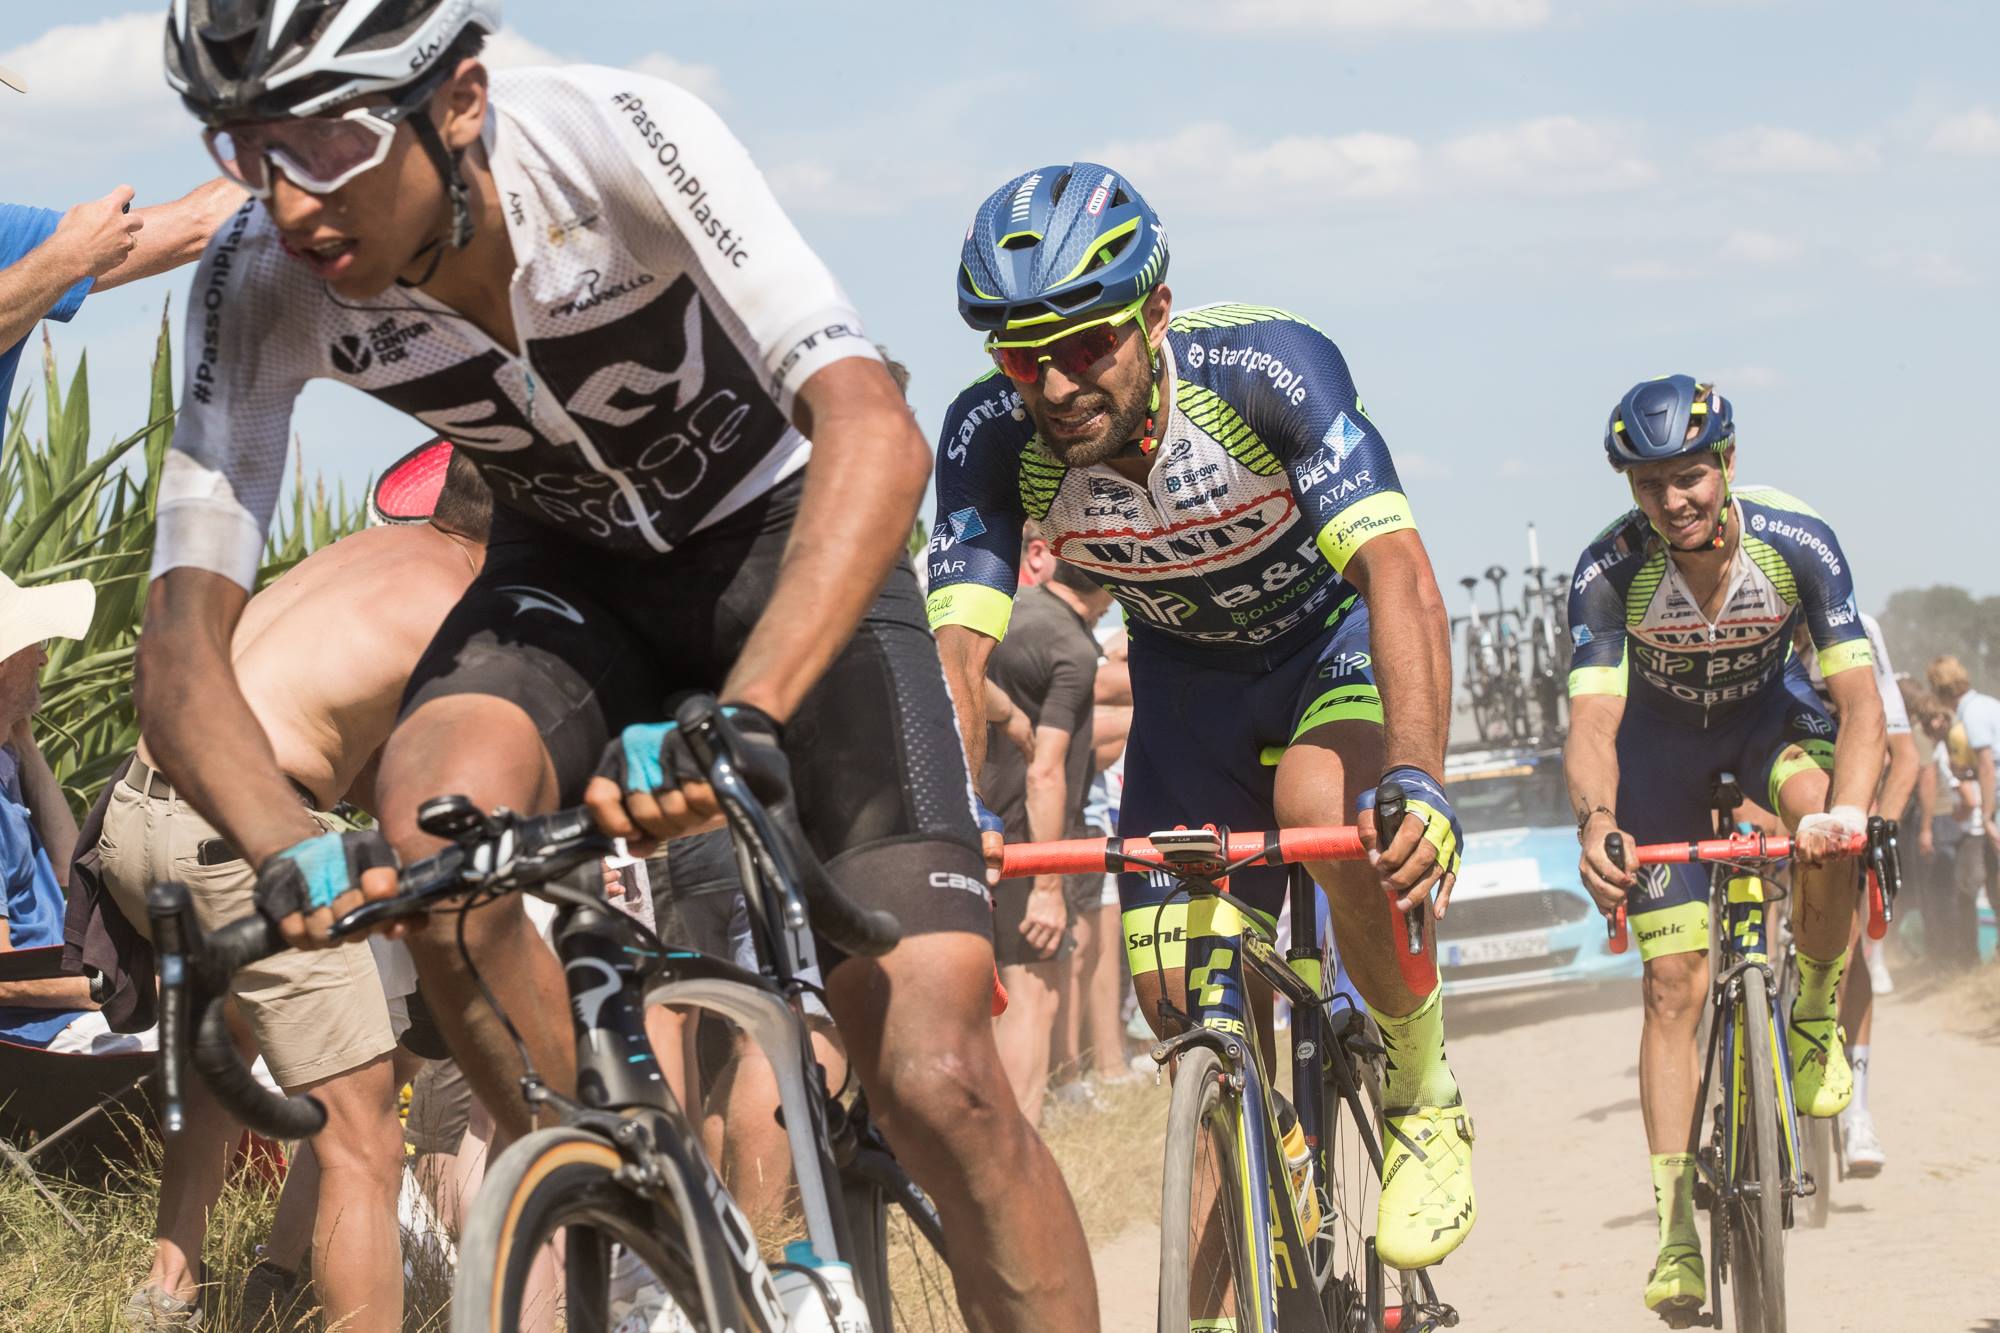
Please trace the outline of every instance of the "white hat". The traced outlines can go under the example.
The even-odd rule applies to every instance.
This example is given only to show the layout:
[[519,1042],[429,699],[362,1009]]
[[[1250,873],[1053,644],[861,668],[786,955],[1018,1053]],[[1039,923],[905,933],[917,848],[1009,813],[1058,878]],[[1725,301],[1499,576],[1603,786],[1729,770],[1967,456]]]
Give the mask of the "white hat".
[[89,581],[80,579],[24,588],[0,572],[0,661],[29,646],[51,638],[81,639],[87,633],[95,608],[95,589]]
[[19,74],[4,66],[0,66],[0,84],[3,84],[17,92],[25,94],[28,90],[26,82]]

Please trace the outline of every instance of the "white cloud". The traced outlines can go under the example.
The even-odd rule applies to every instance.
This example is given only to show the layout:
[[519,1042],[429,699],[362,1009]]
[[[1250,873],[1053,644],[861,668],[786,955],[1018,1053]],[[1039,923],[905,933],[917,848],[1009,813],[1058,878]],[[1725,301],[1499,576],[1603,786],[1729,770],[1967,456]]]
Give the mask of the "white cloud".
[[1200,199],[1216,207],[1231,207],[1232,200],[1253,203],[1270,198],[1384,198],[1416,188],[1422,148],[1409,138],[1368,132],[1336,136],[1291,135],[1263,143],[1251,142],[1235,130],[1216,121],[1191,125],[1169,138],[1112,144],[1100,150],[1099,160],[1115,164],[1135,180],[1162,182],[1161,193],[1172,193],[1175,181],[1188,181],[1187,162],[1200,161],[1214,164],[1203,180],[1186,187],[1200,190]]
[[2000,155],[2000,117],[1982,107],[1942,118],[1933,128],[1928,145],[1933,151],[1962,155]]
[[162,53],[166,11],[162,8],[122,15],[95,22],[55,26],[27,42],[0,53],[0,62],[23,75],[37,107],[54,106],[97,110],[172,106],[175,100],[165,81]]
[[1935,250],[1893,250],[1877,255],[1873,261],[1874,266],[1893,275],[1932,287],[1951,288],[1971,286],[1979,280],[1977,274],[1967,268],[1951,255]]
[[[1214,209],[1270,200],[1378,200],[1408,196],[1439,188],[1576,192],[1618,188],[1655,179],[1657,170],[1627,146],[1616,130],[1588,125],[1572,117],[1558,115],[1464,135],[1433,148],[1403,136],[1368,130],[1340,135],[1288,135],[1261,143],[1220,122],[1198,122],[1166,138],[1118,143],[1103,147],[1097,160],[1116,163],[1135,179],[1163,182],[1160,193],[1182,192],[1176,204]],[[1191,181],[1184,167],[1190,160],[1214,164],[1199,181]]]
[[1726,134],[1715,145],[1715,161],[1725,170],[1744,173],[1790,173],[1801,174],[1846,172],[1874,165],[1879,157],[1873,144],[1865,140],[1844,144],[1786,127],[1757,127]]
[[[637,73],[667,80],[714,104],[725,99],[720,71],[712,66],[680,61],[662,52],[652,52],[625,63],[623,67]],[[488,39],[482,59],[491,69],[500,69],[577,63],[576,58],[563,55],[544,47],[514,30],[504,28]]]
[[1658,171],[1625,143],[1622,134],[1612,127],[1590,125],[1570,116],[1550,116],[1461,136],[1443,145],[1439,157],[1459,177],[1502,187],[1516,186],[1537,191],[1585,192],[1623,188],[1657,179]]
[[856,217],[879,217],[900,214],[919,201],[938,198],[975,199],[982,188],[990,188],[990,181],[974,179],[962,168],[944,165],[913,175],[885,162],[835,164],[822,157],[781,161],[764,170],[765,177],[782,204],[789,210]]
[[1267,31],[1280,28],[1319,28],[1331,30],[1479,30],[1532,28],[1548,23],[1551,13],[1550,0],[1228,0],[1220,5],[1209,0],[1170,0],[1163,11],[1166,20],[1183,26],[1209,29],[1220,27],[1238,31]]
[[1756,265],[1774,265],[1787,263],[1797,258],[1802,250],[1801,243],[1794,239],[1756,230],[1739,230],[1731,233],[1723,242],[1719,252],[1723,258]]

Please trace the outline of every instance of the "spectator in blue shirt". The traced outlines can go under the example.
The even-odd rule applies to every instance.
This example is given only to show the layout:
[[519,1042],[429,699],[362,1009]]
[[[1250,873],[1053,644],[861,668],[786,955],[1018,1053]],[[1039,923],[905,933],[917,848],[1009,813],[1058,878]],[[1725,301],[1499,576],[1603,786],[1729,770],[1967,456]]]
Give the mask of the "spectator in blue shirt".
[[[13,379],[26,337],[44,317],[66,322],[74,316],[87,294],[167,271],[198,258],[221,223],[245,202],[244,191],[225,179],[219,177],[168,204],[131,210],[132,188],[123,185],[101,199],[76,205],[65,213],[14,204],[0,204],[0,413],[11,404]],[[26,92],[23,80],[11,71],[0,69],[0,85]]]
[[[77,838],[77,824],[34,738],[30,722],[39,702],[39,673],[47,658],[42,644],[51,637],[82,638],[94,609],[94,588],[82,580],[22,589],[0,573],[0,736],[5,738],[0,747],[0,951],[62,944],[65,902],[62,887]],[[95,1039],[109,1032],[94,1011],[91,980],[80,976],[0,983],[0,1040],[61,1050],[99,1050]]]

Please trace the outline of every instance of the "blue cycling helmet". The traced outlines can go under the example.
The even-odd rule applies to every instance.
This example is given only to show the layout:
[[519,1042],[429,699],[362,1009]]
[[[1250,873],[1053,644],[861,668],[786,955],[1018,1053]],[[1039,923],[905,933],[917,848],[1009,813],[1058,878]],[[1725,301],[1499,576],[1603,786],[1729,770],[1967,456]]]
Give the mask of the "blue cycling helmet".
[[1612,467],[1621,470],[1634,465],[1683,457],[1707,451],[1719,454],[1735,441],[1731,405],[1709,384],[1700,383],[1688,375],[1671,375],[1641,382],[1627,392],[1612,412],[1603,442]]
[[1011,180],[983,201],[967,234],[957,277],[958,308],[968,326],[991,333],[1065,319],[1092,310],[1122,307],[1139,300],[1164,279],[1169,261],[1166,234],[1157,214],[1120,174],[1092,162],[1045,166]]

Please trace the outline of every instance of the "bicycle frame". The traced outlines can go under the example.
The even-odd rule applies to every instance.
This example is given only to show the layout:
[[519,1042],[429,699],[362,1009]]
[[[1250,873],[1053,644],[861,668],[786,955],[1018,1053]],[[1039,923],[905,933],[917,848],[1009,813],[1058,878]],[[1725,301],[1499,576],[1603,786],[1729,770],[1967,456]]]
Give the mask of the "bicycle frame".
[[[1246,968],[1291,1004],[1293,1102],[1311,1150],[1314,1187],[1332,1205],[1330,1146],[1321,1140],[1328,1072],[1338,1095],[1358,1123],[1366,1123],[1357,1076],[1339,1041],[1346,1024],[1335,1030],[1328,1019],[1325,969],[1318,941],[1307,935],[1301,944],[1301,923],[1317,922],[1313,880],[1295,867],[1289,888],[1294,945],[1281,956],[1268,930],[1226,894],[1226,877],[1213,881],[1187,871],[1176,872],[1189,895],[1186,938],[1188,1012],[1168,1012],[1184,1029],[1160,1043],[1153,1054],[1163,1063],[1194,1045],[1206,1045],[1221,1055],[1237,1097],[1235,1179],[1223,1181],[1222,1206],[1237,1208],[1242,1232],[1250,1248],[1251,1292],[1236,1292],[1239,1327],[1290,1333],[1332,1333],[1311,1262],[1312,1237],[1302,1237],[1271,1098],[1274,1089],[1266,1070],[1245,987]],[[1436,1306],[1436,1292],[1426,1270],[1414,1274],[1424,1305]],[[1378,1175],[1383,1165],[1380,1144],[1367,1135],[1371,1167]],[[1335,1219],[1322,1218],[1322,1233]]]

